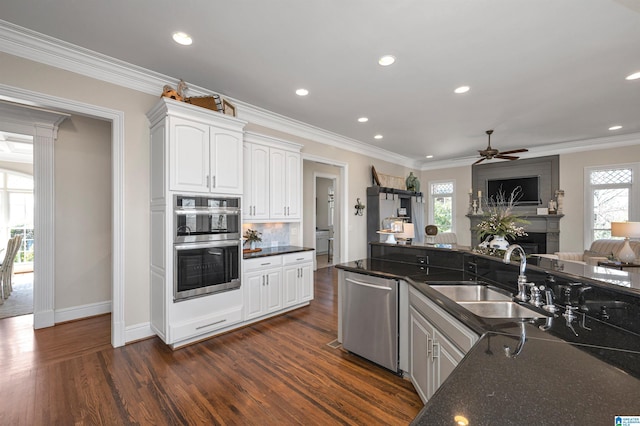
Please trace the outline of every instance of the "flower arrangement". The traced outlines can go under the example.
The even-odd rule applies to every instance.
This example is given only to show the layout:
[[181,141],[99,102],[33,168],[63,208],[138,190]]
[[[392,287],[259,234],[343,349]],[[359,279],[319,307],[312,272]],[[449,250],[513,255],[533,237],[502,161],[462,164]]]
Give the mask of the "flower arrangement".
[[247,230],[243,236],[246,239],[245,244],[248,242],[250,243],[261,242],[262,240],[261,236],[263,234],[256,230],[251,229],[247,229]]
[[487,211],[484,216],[487,217],[477,225],[476,230],[481,240],[485,237],[491,235],[514,238],[520,236],[526,236],[527,234],[519,224],[529,223],[512,212],[518,200],[521,196],[522,189],[518,187],[513,190],[508,199],[502,191],[498,191],[495,201],[492,197],[487,203]]

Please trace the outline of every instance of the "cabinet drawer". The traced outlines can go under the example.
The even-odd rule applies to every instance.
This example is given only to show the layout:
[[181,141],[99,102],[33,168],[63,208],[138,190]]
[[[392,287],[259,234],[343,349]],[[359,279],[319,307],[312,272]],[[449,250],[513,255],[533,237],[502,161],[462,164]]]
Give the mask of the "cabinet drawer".
[[282,258],[281,254],[276,256],[268,256],[260,258],[254,259],[243,260],[243,271],[248,272],[278,267],[282,267]]
[[223,312],[196,318],[192,320],[180,322],[169,326],[170,332],[170,338],[173,343],[189,338],[201,335],[239,323],[242,319],[242,307],[240,306]]
[[479,336],[439,307],[433,302],[411,286],[409,293],[409,304],[415,308],[420,313],[465,354],[468,352],[478,339]]
[[289,265],[298,263],[309,262],[313,261],[313,251],[306,251],[302,252],[299,252],[287,254],[282,256],[283,265]]

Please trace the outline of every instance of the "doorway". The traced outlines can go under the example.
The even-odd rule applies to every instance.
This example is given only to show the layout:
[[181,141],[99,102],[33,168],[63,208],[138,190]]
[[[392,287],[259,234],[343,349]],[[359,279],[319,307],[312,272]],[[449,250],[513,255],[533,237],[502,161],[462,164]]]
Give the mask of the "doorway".
[[314,173],[315,179],[315,197],[316,203],[315,216],[316,242],[315,249],[317,270],[319,269],[333,265],[335,257],[334,255],[335,251],[334,245],[336,224],[335,211],[335,191],[338,176],[321,173]]

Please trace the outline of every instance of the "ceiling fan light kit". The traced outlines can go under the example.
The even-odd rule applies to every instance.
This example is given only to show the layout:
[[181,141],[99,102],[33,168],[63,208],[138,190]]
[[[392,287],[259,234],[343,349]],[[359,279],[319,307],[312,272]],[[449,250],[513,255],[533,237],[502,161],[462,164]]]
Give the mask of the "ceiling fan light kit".
[[519,149],[501,152],[497,149],[491,147],[490,140],[493,130],[487,130],[486,133],[488,136],[488,145],[486,149],[482,150],[478,150],[481,158],[474,163],[474,165],[479,163],[485,160],[490,160],[494,158],[504,159],[509,160],[515,160],[519,158],[518,156],[508,155],[513,153],[527,152],[529,149]]

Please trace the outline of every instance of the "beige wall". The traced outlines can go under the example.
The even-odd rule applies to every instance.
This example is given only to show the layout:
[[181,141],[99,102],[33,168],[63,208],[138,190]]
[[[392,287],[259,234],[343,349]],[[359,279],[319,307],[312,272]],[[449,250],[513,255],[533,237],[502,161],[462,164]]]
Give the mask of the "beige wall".
[[55,164],[55,310],[111,300],[111,256],[112,252],[111,231],[111,123],[75,115],[66,119],[59,127],[58,136],[54,146]]
[[2,76],[0,82],[4,84],[79,102],[123,112],[124,116],[124,219],[125,234],[124,243],[124,303],[125,326],[149,323],[149,125],[145,114],[157,101],[158,97],[149,95],[52,67],[0,52],[0,63],[2,63]]
[[[580,252],[586,249],[584,241],[584,209],[585,201],[584,172],[586,167],[601,166],[620,164],[627,164],[640,161],[640,139],[638,144],[626,147],[604,149],[560,155],[560,187],[565,191],[564,206],[563,212],[565,216],[560,220],[560,251],[576,251]],[[640,197],[640,193],[636,193],[634,197]]]
[[[126,326],[149,323],[149,126],[145,114],[157,101],[156,97],[0,52],[2,67],[1,83],[62,98],[123,112],[124,116],[124,223],[125,230],[124,249],[124,309]],[[366,204],[366,188],[371,185],[371,166],[374,165],[379,173],[406,177],[411,170],[420,178],[423,191],[427,191],[429,180],[455,179],[457,191],[456,216],[456,228],[460,244],[468,244],[470,240],[469,221],[465,218],[468,197],[467,193],[471,179],[471,166],[420,172],[409,168],[255,125],[250,123],[246,129],[303,144],[302,152],[341,163],[347,163],[349,168],[348,182],[347,209],[359,198]],[[582,238],[582,201],[581,180],[585,165],[619,163],[640,158],[639,146],[625,149],[576,154],[561,156],[561,186],[567,192],[566,216],[561,223],[561,246],[562,250],[580,246],[578,238]],[[349,239],[349,251],[342,261],[353,260],[366,257],[366,216],[356,217],[351,213],[346,215],[348,219],[346,234]]]

